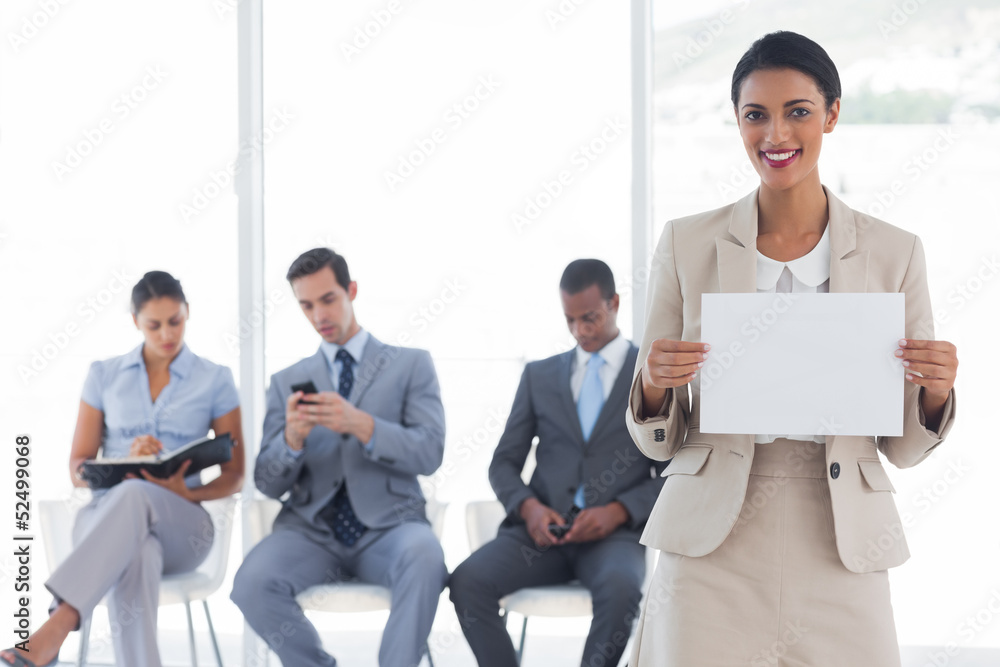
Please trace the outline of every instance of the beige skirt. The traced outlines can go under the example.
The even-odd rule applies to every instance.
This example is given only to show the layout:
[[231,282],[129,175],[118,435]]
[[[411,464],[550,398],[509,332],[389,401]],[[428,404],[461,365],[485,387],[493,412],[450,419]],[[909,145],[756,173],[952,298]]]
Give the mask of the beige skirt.
[[662,551],[643,604],[629,667],[899,667],[900,659],[891,605],[887,571],[858,574],[845,569],[837,553],[826,469],[825,445],[780,438],[769,444],[756,445],[746,498],[738,522],[723,544],[709,555],[695,558]]

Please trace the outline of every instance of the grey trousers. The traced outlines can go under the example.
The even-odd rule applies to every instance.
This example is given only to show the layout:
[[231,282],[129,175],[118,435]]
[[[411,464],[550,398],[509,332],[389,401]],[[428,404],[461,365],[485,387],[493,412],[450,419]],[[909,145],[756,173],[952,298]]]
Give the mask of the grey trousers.
[[430,526],[423,523],[409,522],[386,529],[369,529],[355,545],[348,547],[333,539],[312,538],[300,530],[280,526],[253,548],[235,576],[231,598],[243,613],[248,623],[278,656],[285,667],[333,667],[337,661],[324,650],[318,633],[295,600],[296,595],[314,585],[333,583],[353,576],[365,582],[382,585],[392,590],[392,604],[379,651],[379,666],[384,667],[416,667],[420,661],[447,577],[442,548]]
[[83,621],[90,617],[96,605],[107,595],[116,663],[133,667],[157,667],[161,666],[156,635],[160,576],[193,571],[206,558],[214,536],[212,521],[204,508],[146,480],[126,480],[94,499],[78,513],[73,531],[74,551],[53,573],[45,585],[55,598],[53,608],[62,601],[77,609]]
[[538,549],[524,527],[520,525],[501,529],[497,538],[483,546],[456,568],[449,581],[450,595],[464,633],[480,667],[516,667],[517,659],[511,638],[499,613],[499,600],[514,591],[527,587],[559,584],[578,579],[592,594],[593,618],[581,661],[583,667],[611,667],[618,664],[638,613],[645,573],[645,548],[632,540],[610,539]]

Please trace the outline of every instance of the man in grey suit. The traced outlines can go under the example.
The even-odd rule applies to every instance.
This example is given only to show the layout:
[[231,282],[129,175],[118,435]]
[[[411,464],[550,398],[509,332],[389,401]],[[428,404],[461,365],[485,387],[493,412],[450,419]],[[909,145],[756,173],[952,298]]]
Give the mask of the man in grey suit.
[[[581,662],[588,667],[617,665],[636,619],[645,571],[644,549],[637,541],[662,485],[659,473],[666,464],[645,458],[635,447],[623,420],[638,349],[620,335],[616,322],[619,300],[610,268],[598,259],[572,261],[564,271],[559,287],[567,323],[578,345],[574,350],[526,365],[509,417],[489,468],[490,483],[508,512],[496,538],[474,553],[450,576],[450,595],[470,646],[481,666],[515,667],[518,659],[499,613],[499,599],[519,589],[578,580],[591,591],[594,615]],[[535,437],[537,465],[527,486],[522,480],[522,470]],[[581,508],[566,533],[566,515],[572,507]]]
[[[428,352],[386,345],[359,327],[352,307],[358,290],[343,257],[324,247],[305,252],[293,263],[286,276],[304,314],[322,338],[319,352],[273,375],[269,386],[262,444],[254,472],[257,488],[274,499],[287,495],[271,534],[250,551],[235,578],[232,596],[253,629],[267,641],[286,667],[334,666],[337,662],[323,648],[318,634],[294,598],[308,587],[352,577],[391,588],[392,605],[378,657],[381,667],[404,667],[419,664],[447,576],[442,549],[426,518],[417,475],[431,475],[443,462],[444,418],[437,377]],[[292,390],[294,385],[312,381],[317,393]]]

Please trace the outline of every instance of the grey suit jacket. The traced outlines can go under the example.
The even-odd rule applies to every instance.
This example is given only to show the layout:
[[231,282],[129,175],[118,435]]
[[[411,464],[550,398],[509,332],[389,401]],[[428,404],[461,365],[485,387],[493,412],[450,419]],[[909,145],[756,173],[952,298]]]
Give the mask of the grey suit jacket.
[[278,499],[288,493],[274,526],[298,528],[329,536],[332,531],[316,514],[329,503],[346,479],[355,514],[369,528],[386,528],[408,521],[427,521],[424,509],[425,502],[416,475],[431,475],[442,463],[444,444],[444,415],[436,373],[428,351],[385,345],[371,335],[357,366],[350,402],[374,417],[375,425],[371,452],[355,437],[317,426],[307,436],[302,455],[295,457],[284,439],[286,402],[293,384],[311,380],[319,391],[333,391],[330,370],[322,350],[273,375],[268,392],[262,444],[255,466],[255,484],[267,496]]
[[[517,508],[530,496],[560,512],[569,511],[579,485],[583,480],[585,501],[588,506],[604,505],[616,500],[624,505],[630,516],[629,521],[609,537],[637,540],[660,491],[662,480],[658,474],[666,465],[648,458],[637,449],[621,417],[626,405],[638,349],[632,344],[625,361],[588,441],[584,441],[570,385],[571,365],[575,350],[527,364],[516,393],[512,409],[490,465],[489,478],[497,496],[509,513],[502,526],[524,525]],[[537,465],[527,486],[520,476],[535,437],[538,441],[536,452]]]

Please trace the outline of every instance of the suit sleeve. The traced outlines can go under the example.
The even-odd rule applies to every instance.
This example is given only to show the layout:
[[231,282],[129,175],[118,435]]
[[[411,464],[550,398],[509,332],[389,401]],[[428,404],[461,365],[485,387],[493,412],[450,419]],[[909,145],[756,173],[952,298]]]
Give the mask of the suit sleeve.
[[649,458],[661,461],[671,458],[683,443],[687,433],[690,411],[687,384],[669,391],[659,411],[653,415],[645,415],[643,411],[640,373],[655,339],[681,340],[683,333],[683,299],[675,263],[672,222],[667,222],[651,261],[649,286],[645,304],[646,325],[636,362],[626,418],[629,431],[638,448]]
[[537,417],[533,408],[531,394],[530,365],[524,371],[516,393],[511,411],[489,467],[489,479],[492,487],[508,514],[516,516],[521,503],[535,495],[520,477],[537,430]]
[[374,446],[365,454],[375,462],[397,471],[415,475],[431,475],[440,467],[444,455],[445,423],[439,384],[431,357],[428,352],[420,350],[412,367],[405,394],[401,420],[397,422],[373,416],[375,424],[373,438]]
[[278,383],[272,375],[268,393],[261,448],[256,460],[254,475],[255,484],[260,491],[269,497],[278,499],[290,489],[297,479],[304,463],[304,456],[295,456],[284,439],[285,419],[285,401],[280,394]]
[[626,509],[629,515],[627,526],[631,529],[636,530],[642,527],[646,522],[658,497],[665,479],[659,475],[667,466],[667,461],[654,461],[644,457],[643,465],[647,467],[652,466],[655,475],[618,494],[616,498]]
[[[953,426],[955,414],[955,392],[954,387],[948,396],[937,432],[926,429],[926,420],[920,399],[923,389],[918,385],[906,381],[904,391],[904,427],[902,436],[882,436],[877,439],[879,450],[897,467],[904,468],[913,466],[925,459],[936,447],[942,443]],[[911,255],[900,290],[905,293],[905,310],[906,314],[905,333],[906,338],[935,340],[933,316],[927,283],[925,255],[919,237],[915,237]]]

